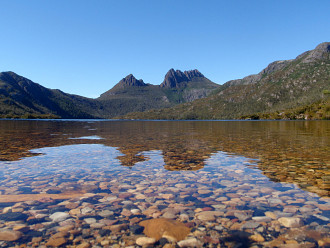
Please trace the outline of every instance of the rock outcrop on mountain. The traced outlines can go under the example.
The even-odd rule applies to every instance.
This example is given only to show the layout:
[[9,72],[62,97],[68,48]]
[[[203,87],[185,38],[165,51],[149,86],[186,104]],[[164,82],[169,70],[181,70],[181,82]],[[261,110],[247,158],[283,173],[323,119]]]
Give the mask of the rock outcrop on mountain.
[[292,60],[284,60],[282,61],[276,61],[271,63],[264,69],[260,72],[260,73],[247,76],[242,79],[232,80],[227,82],[225,85],[227,87],[235,85],[245,85],[257,83],[259,81],[264,77],[272,73],[282,69],[286,67]]
[[160,87],[165,88],[179,88],[181,85],[181,83],[189,81],[188,77],[181,71],[179,70],[170,69],[165,76],[165,78],[163,82],[161,83]]
[[316,60],[329,60],[330,58],[330,42],[325,42],[320,44],[313,50],[309,51],[308,51],[300,55],[295,59],[298,59],[303,58],[302,62],[306,63],[318,61]]
[[203,74],[198,71],[197,69],[183,72],[179,70],[174,70],[172,67],[167,73],[164,80],[160,85],[160,87],[165,88],[177,88],[184,87],[186,84],[188,82],[195,78],[205,78]]
[[194,78],[205,78],[205,76],[200,72],[196,69],[193,70],[185,71],[184,72],[184,73],[190,81],[191,80]]

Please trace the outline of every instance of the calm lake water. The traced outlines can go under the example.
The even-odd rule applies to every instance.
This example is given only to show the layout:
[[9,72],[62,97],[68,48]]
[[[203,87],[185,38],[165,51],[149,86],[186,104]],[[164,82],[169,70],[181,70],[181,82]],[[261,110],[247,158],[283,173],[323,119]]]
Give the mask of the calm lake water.
[[[81,121],[17,121],[1,120],[0,126],[0,246],[4,247],[25,244],[29,246],[108,247],[124,247],[141,245],[145,236],[154,238],[149,246],[162,247],[167,243],[177,244],[182,247],[251,247],[325,247],[330,244],[330,203],[329,199],[330,183],[330,121],[95,121],[91,120]],[[148,232],[149,226],[140,222],[154,219],[159,222],[149,224],[156,234]],[[183,223],[183,227],[172,235],[170,231],[172,223],[178,227]],[[185,233],[185,227],[190,229],[185,235],[175,236],[179,233]]]

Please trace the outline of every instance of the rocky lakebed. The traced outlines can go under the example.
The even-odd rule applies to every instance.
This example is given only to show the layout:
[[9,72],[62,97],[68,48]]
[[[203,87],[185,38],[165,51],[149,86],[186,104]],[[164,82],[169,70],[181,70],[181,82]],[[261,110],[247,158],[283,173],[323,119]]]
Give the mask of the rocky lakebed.
[[[174,123],[149,122],[145,123],[93,122],[62,123],[58,122],[33,122],[28,129],[22,121],[10,128],[3,123],[1,136],[4,141],[0,166],[0,247],[77,247],[81,248],[98,247],[204,247],[330,247],[330,221],[329,174],[327,156],[329,139],[305,134],[301,140],[296,133],[295,142],[299,146],[291,146],[284,142],[289,148],[280,149],[267,141],[274,140],[274,134],[278,135],[278,126],[271,130],[266,122],[267,135],[263,132],[251,137],[242,134],[235,136],[229,125],[192,122]],[[312,161],[307,150],[299,150],[306,154],[302,158],[295,155],[303,143],[307,139],[314,157]],[[261,142],[265,142],[261,149],[256,146]],[[267,145],[273,147],[265,152]],[[329,125],[325,124],[325,129],[329,131]],[[255,137],[267,137],[262,140]],[[130,130],[126,125],[133,125]],[[17,154],[21,154],[20,158],[16,159]]]

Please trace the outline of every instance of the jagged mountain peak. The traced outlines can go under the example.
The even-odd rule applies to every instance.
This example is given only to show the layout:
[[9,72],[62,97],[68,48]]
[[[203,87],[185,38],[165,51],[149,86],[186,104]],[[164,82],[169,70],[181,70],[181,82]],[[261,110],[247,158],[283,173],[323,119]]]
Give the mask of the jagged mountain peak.
[[129,75],[122,79],[117,85],[128,86],[144,86],[146,85],[143,81],[142,79],[138,80],[132,75],[134,74],[129,74]]
[[164,80],[160,86],[161,87],[173,88],[178,87],[181,82],[185,82],[189,80],[187,76],[181,71],[179,70],[174,70],[172,67],[166,74]]
[[179,85],[183,82],[188,82],[192,80],[193,78],[198,77],[203,77],[205,76],[196,69],[194,70],[185,71],[183,72],[179,70],[174,70],[172,67],[166,74],[164,80],[160,86],[160,87],[167,88],[176,88],[181,86]]
[[201,72],[196,69],[192,70],[186,71],[184,71],[185,76],[186,75],[189,80],[190,80],[195,77],[205,77]]
[[115,86],[106,92],[100,95],[99,99],[107,99],[108,96],[114,95],[121,94],[122,91],[129,88],[137,87],[141,87],[148,86],[148,84],[144,83],[145,82],[141,79],[139,80],[134,77],[133,74],[129,74],[124,78],[119,81]]

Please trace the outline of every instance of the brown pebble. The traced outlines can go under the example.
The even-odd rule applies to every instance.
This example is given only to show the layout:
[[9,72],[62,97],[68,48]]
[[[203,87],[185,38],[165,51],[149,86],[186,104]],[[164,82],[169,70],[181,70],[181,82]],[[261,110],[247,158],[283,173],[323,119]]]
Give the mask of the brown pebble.
[[51,237],[46,244],[46,246],[48,246],[57,247],[62,245],[66,243],[67,241],[68,240],[63,237],[55,238],[53,238]]
[[102,229],[110,229],[112,232],[117,233],[115,232],[120,232],[121,230],[125,230],[129,227],[125,224],[119,224],[117,225],[107,226]]
[[298,227],[302,226],[302,224],[303,224],[301,219],[300,218],[290,217],[282,217],[277,220],[281,223],[280,224],[282,225],[289,228]]
[[258,234],[253,234],[255,235],[251,235],[249,238],[254,241],[257,242],[264,242],[265,240],[262,235]]
[[167,219],[159,218],[161,219],[152,219],[143,221],[138,224],[144,227],[145,227],[144,232],[148,237],[154,238],[158,240],[165,234],[172,237],[176,240],[179,241],[185,239],[185,238],[190,232],[190,228],[186,227],[183,223],[180,222]]
[[32,243],[37,243],[41,242],[43,238],[41,237],[33,237],[32,239]]
[[68,232],[74,228],[74,226],[73,225],[69,225],[67,226],[59,227],[58,230],[60,232]]
[[55,234],[50,237],[54,239],[64,237],[68,235],[68,233],[66,232],[59,232]]
[[168,243],[164,245],[163,248],[175,248],[176,247],[175,244],[172,244]]
[[21,239],[22,233],[18,231],[8,230],[1,230],[0,233],[0,240],[5,241],[15,241],[19,239],[20,237]]
[[154,244],[156,241],[156,239],[155,238],[143,237],[139,237],[138,239],[137,237],[136,244],[140,246],[145,246]]
[[325,237],[324,239],[318,241],[318,245],[321,247],[330,247],[330,238]]
[[66,204],[65,207],[69,209],[74,209],[78,207],[79,205],[79,203],[69,202],[71,203]]
[[162,194],[159,196],[165,199],[169,200],[174,198],[174,195],[172,194]]
[[29,227],[23,224],[20,224],[13,227],[14,232],[15,231],[19,231],[24,233],[25,232],[29,231],[31,229]]
[[78,208],[74,208],[76,209],[71,209],[69,212],[69,214],[75,216],[80,214],[81,212],[82,211]]
[[196,214],[196,218],[203,221],[213,221],[215,220],[217,216],[223,216],[224,214],[223,212],[219,211],[202,211],[204,212],[200,212]]
[[86,242],[85,242],[82,243],[76,246],[76,248],[88,248],[92,246],[88,243]]
[[121,213],[121,215],[128,217],[132,215],[131,211],[127,209],[123,209]]

